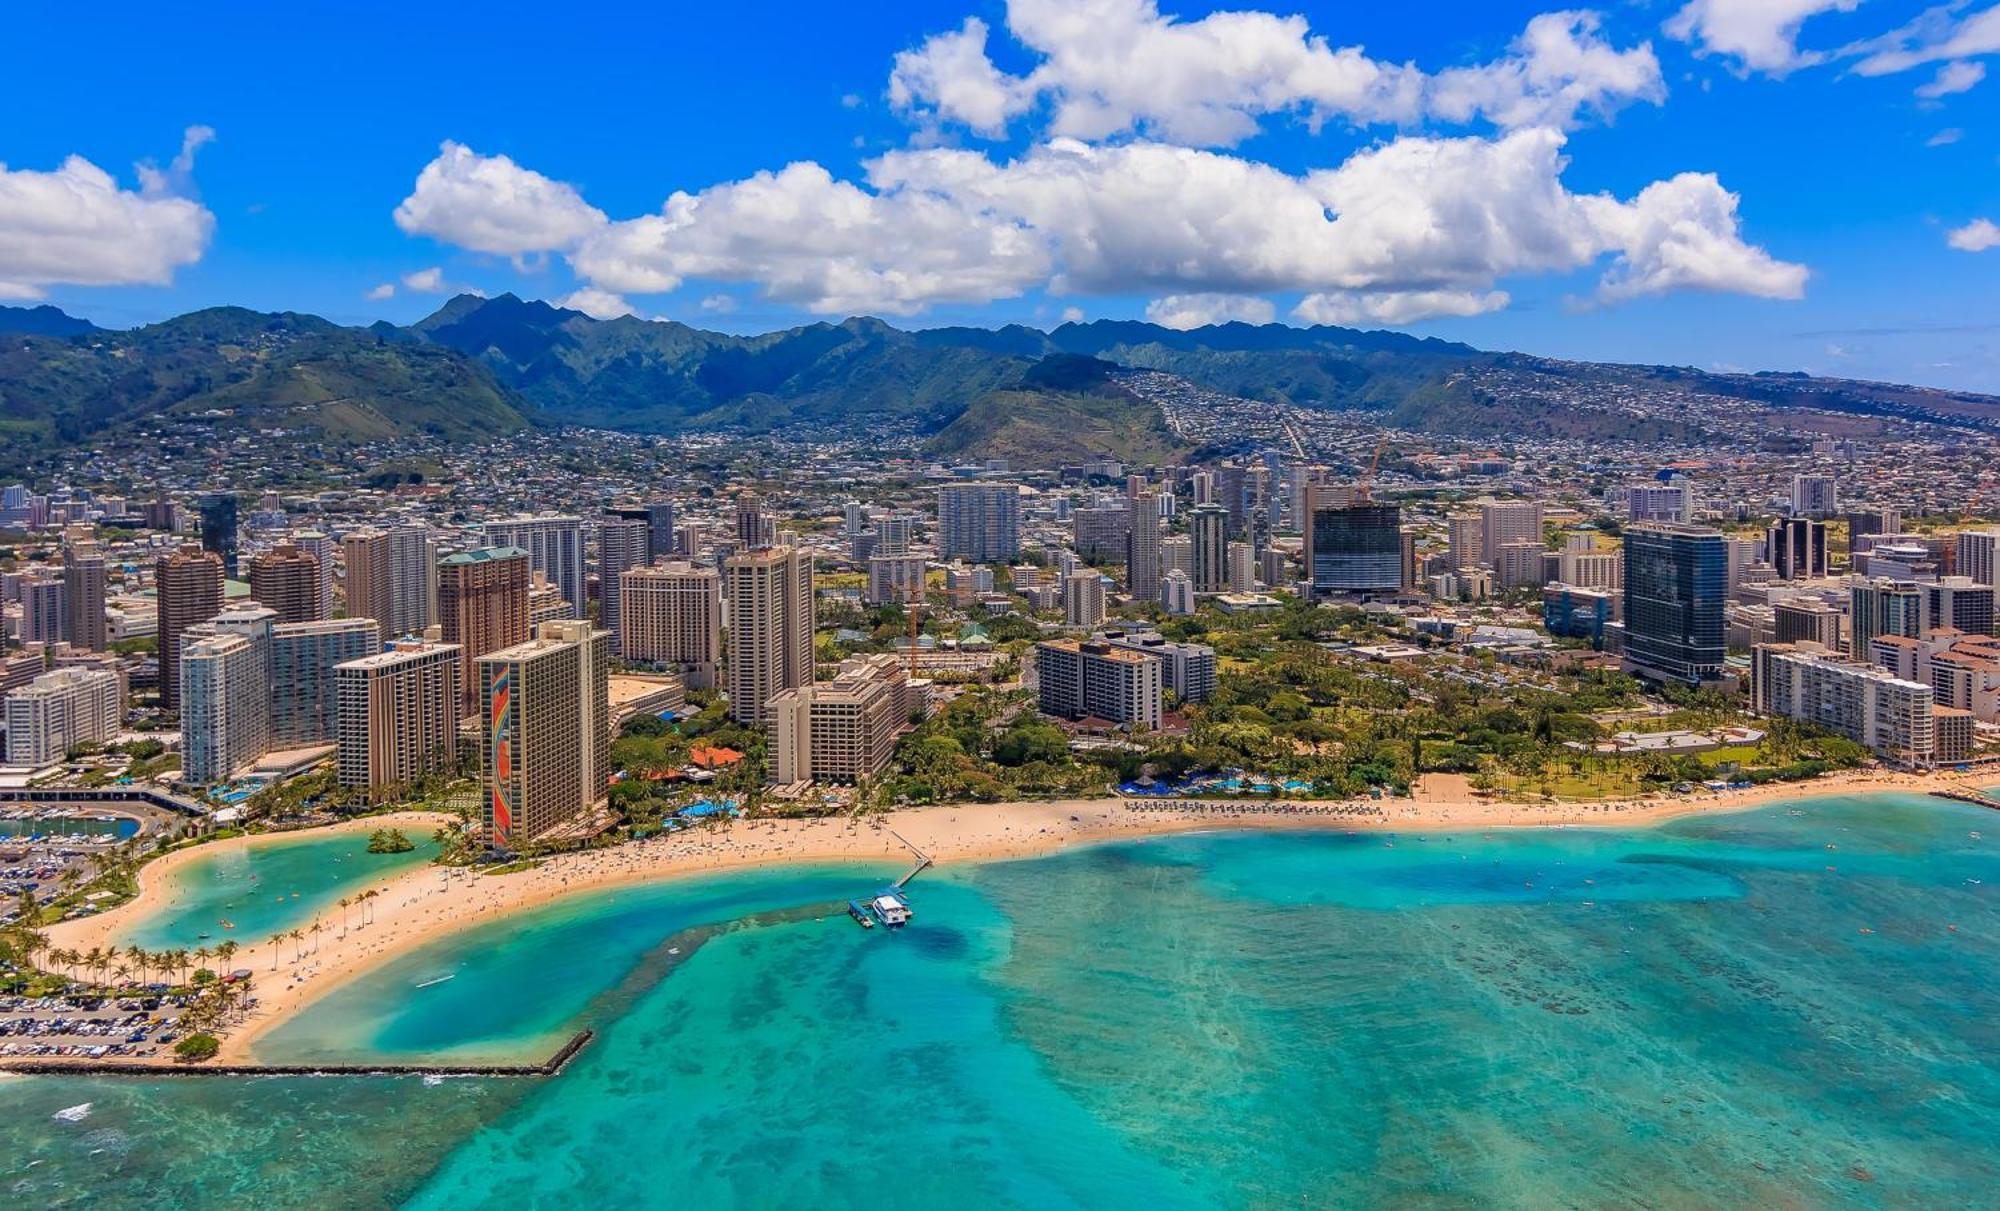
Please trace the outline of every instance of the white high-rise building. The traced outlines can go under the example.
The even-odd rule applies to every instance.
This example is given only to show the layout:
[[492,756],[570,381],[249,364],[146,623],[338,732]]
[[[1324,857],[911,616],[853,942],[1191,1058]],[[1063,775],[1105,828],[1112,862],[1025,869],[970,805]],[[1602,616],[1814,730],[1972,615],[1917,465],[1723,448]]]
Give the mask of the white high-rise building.
[[483,529],[491,545],[513,547],[528,551],[531,571],[542,573],[559,591],[563,600],[569,603],[571,618],[583,618],[587,610],[587,584],[584,535],[581,519],[573,516],[544,515],[512,518],[486,523]]
[[59,762],[73,745],[104,742],[116,734],[123,716],[123,699],[119,675],[107,669],[69,667],[46,672],[5,698],[6,756],[8,764],[41,767]]
[[599,590],[600,596],[599,625],[611,632],[614,652],[621,651],[621,576],[627,571],[649,564],[652,541],[651,528],[645,520],[608,517],[599,522],[597,528]]
[[1196,613],[1196,596],[1193,579],[1177,569],[1170,572],[1163,578],[1161,588],[1161,602],[1167,613],[1177,616],[1188,616]]
[[970,483],[945,485],[939,488],[937,546],[942,559],[960,558],[975,563],[1011,562],[1019,555],[1019,492],[1012,484]]
[[1692,487],[1684,481],[1644,481],[1628,485],[1625,493],[1626,517],[1634,522],[1665,522],[1692,523],[1695,506]]
[[1834,516],[1839,512],[1837,484],[1835,476],[1823,474],[1794,474],[1791,485],[1791,512],[1793,516],[1822,519]]
[[625,659],[636,663],[674,666],[688,687],[709,688],[716,686],[722,655],[722,617],[721,576],[715,569],[681,561],[631,569],[621,574],[621,650]]
[[1956,538],[1956,573],[1984,585],[2000,587],[2000,530],[1962,531]]
[[222,632],[188,635],[182,645],[179,671],[183,778],[197,787],[220,784],[270,749],[270,715],[268,642],[260,642],[247,632]]

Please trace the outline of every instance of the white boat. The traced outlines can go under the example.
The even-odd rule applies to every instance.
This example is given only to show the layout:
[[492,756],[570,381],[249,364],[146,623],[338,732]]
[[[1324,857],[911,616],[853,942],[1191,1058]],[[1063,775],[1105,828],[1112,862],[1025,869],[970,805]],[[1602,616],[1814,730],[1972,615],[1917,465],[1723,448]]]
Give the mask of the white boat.
[[893,892],[884,892],[871,899],[867,905],[869,911],[884,927],[896,929],[906,925],[913,915],[907,901],[901,896]]
[[455,978],[455,973],[449,973],[420,982],[415,985],[415,989],[422,989],[447,982]]

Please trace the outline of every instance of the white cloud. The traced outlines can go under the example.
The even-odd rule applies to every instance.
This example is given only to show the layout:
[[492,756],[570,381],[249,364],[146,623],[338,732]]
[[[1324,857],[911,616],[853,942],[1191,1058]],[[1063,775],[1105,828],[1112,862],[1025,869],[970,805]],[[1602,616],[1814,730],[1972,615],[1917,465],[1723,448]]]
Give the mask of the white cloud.
[[415,292],[434,294],[447,292],[450,288],[440,267],[431,267],[404,274],[401,279],[404,287]]
[[[1935,62],[1967,60],[1979,56],[2000,53],[2000,3],[1961,17],[1966,2],[1962,0],[1929,9],[1908,24],[1883,36],[1847,49],[1864,57],[1853,67],[1856,73],[1869,77],[1890,74]],[[1967,89],[1978,82],[1977,76],[1964,85]],[[1937,83],[1946,80],[1942,72]]]
[[723,314],[733,313],[738,308],[738,302],[734,296],[726,294],[715,294],[704,297],[700,302],[699,307],[704,313]]
[[1967,252],[1981,252],[2000,246],[2000,225],[1981,217],[1947,233],[1947,242],[1951,248]]
[[1086,313],[1082,308],[1075,306],[1068,306],[1063,308],[1060,314],[1060,320],[1064,323],[1083,323],[1086,317]]
[[1808,273],[1804,266],[1778,261],[1759,248],[1744,243],[1738,235],[1737,196],[1723,188],[1713,174],[1685,173],[1647,186],[1630,203],[1619,203],[1603,196],[1581,199],[1608,245],[1618,250],[1600,285],[1600,297],[1608,302],[1684,289],[1697,289],[1783,299],[1802,298]]
[[1428,115],[1459,123],[1482,118],[1504,128],[1541,123],[1572,125],[1583,111],[1609,113],[1631,100],[1661,101],[1666,95],[1656,58],[1648,44],[1620,52],[1603,41],[1595,13],[1559,12],[1537,16],[1499,61],[1429,76],[1413,65],[1377,61],[1358,47],[1334,47],[1302,17],[1252,11],[1218,12],[1192,22],[1161,14],[1154,0],[1009,0],[1006,26],[1015,39],[1041,58],[1025,77],[1004,74],[987,55],[988,27],[976,18],[897,56],[888,88],[893,106],[924,121],[956,123],[987,137],[1000,137],[1011,120],[1047,99],[1053,135],[1094,140],[1135,132],[1189,145],[1230,146],[1256,133],[1261,117],[1295,113],[1315,126],[1326,121],[1411,124]]
[[1306,296],[1292,311],[1293,317],[1309,324],[1357,325],[1366,323],[1400,325],[1437,317],[1462,317],[1483,314],[1504,308],[1511,299],[1505,291],[1444,290],[1373,293],[1349,291],[1322,292]]
[[520,167],[507,156],[483,156],[458,143],[446,140],[437,156],[420,171],[412,191],[394,211],[395,222],[406,234],[427,236],[473,251],[512,256],[567,249],[607,223],[603,213],[586,204],[573,186]]
[[1697,43],[1701,52],[1733,59],[1744,69],[1780,75],[1824,60],[1824,54],[1799,51],[1797,40],[1801,27],[1811,17],[1832,12],[1852,12],[1861,0],[1691,0],[1664,24],[1665,33],[1678,40]]
[[207,127],[190,127],[179,156],[165,169],[138,165],[139,190],[125,189],[109,174],[81,156],[72,155],[53,171],[11,170],[0,163],[0,297],[40,298],[48,286],[166,285],[177,269],[200,260],[214,232],[214,215],[187,194],[195,151],[214,135]]
[[1146,319],[1169,329],[1186,330],[1217,324],[1237,322],[1259,325],[1271,323],[1275,317],[1275,305],[1269,300],[1260,297],[1211,293],[1172,295],[1152,300],[1145,309]]
[[1985,79],[1986,67],[1982,62],[1957,61],[1943,65],[1930,83],[1918,86],[1914,91],[1918,97],[1928,100],[1936,100],[1946,96],[1967,92]]
[[1963,136],[1963,130],[1959,128],[1946,128],[1938,132],[1926,140],[1926,146],[1934,148],[1954,144],[1960,141]]
[[384,301],[394,297],[397,287],[392,283],[382,283],[367,291],[364,297],[370,301]]
[[607,320],[635,314],[635,310],[622,296],[606,291],[586,286],[557,300],[555,306],[582,312],[594,319]]

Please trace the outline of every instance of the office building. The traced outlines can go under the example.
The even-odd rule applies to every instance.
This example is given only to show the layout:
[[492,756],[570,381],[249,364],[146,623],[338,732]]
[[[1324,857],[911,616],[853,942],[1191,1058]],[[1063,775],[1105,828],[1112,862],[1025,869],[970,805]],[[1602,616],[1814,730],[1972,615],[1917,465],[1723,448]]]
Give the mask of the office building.
[[1100,640],[1063,639],[1039,642],[1035,648],[1039,683],[1039,708],[1045,714],[1071,720],[1100,719],[1113,724],[1159,728],[1162,716],[1163,664],[1159,658]]
[[1818,579],[1828,575],[1827,527],[1825,522],[1803,517],[1793,517],[1774,521],[1767,534],[1767,559],[1780,579]]
[[812,558],[808,551],[786,547],[769,547],[729,557],[723,568],[723,586],[727,601],[729,642],[727,688],[731,717],[741,724],[762,723],[766,705],[773,695],[814,681],[814,576]]
[[1012,484],[970,483],[945,485],[938,489],[937,549],[941,558],[965,560],[974,563],[1012,562],[1019,554],[1019,492]]
[[1588,640],[1593,649],[1602,650],[1607,626],[1615,620],[1615,599],[1611,590],[1552,582],[1544,587],[1542,594],[1544,627],[1552,636]]
[[458,645],[401,640],[388,649],[335,665],[338,776],[341,786],[368,789],[375,800],[393,798],[428,775],[448,773],[456,763],[462,649]]
[[24,644],[52,645],[67,641],[68,616],[66,586],[61,578],[39,577],[23,578],[19,586],[22,609],[19,639]]
[[1100,573],[1087,568],[1083,568],[1064,578],[1062,584],[1064,620],[1066,627],[1086,629],[1098,626],[1105,618],[1105,582]]
[[283,544],[252,557],[247,566],[252,598],[275,611],[281,623],[299,623],[317,620],[320,590],[318,562],[296,545]]
[[1891,635],[1914,639],[1923,634],[1928,603],[1922,586],[1914,582],[1879,579],[1864,579],[1850,582],[1849,634],[1850,640],[1848,651],[1856,659],[1867,659],[1876,636]]
[[1795,517],[1823,519],[1839,515],[1837,483],[1833,476],[1821,474],[1794,474],[1791,483],[1791,514]]
[[1175,694],[1181,703],[1207,701],[1215,691],[1218,668],[1218,659],[1214,648],[1200,644],[1170,641],[1154,631],[1108,631],[1092,637],[1117,647],[1161,660],[1163,687]]
[[478,685],[471,675],[478,657],[527,641],[531,634],[529,592],[531,580],[530,561],[526,551],[511,547],[492,547],[454,554],[439,562],[438,598],[442,641],[461,647],[461,669],[468,674],[461,691],[462,708],[469,714],[479,709]]
[[283,749],[321,744],[337,740],[338,696],[336,666],[381,652],[381,632],[373,619],[346,619],[275,623],[270,627],[271,707],[270,739],[274,748]]
[[843,661],[833,679],[781,691],[771,697],[768,706],[771,728],[772,781],[782,785],[813,781],[853,784],[878,773],[888,765],[898,737],[910,729],[913,704],[904,664],[894,656],[879,654]]
[[600,599],[599,626],[611,632],[614,653],[620,650],[621,577],[625,572],[651,564],[652,531],[646,520],[610,517],[599,523],[597,528],[599,593]]
[[680,561],[627,570],[621,576],[620,649],[628,662],[675,668],[688,688],[716,688],[722,657],[722,620],[721,575],[714,569]]
[[2000,587],[2000,530],[1962,531],[1954,537],[1955,551],[1954,568],[1957,574],[1978,583]]
[[562,829],[584,826],[607,797],[611,724],[608,697],[610,635],[578,619],[543,623],[534,639],[483,655],[475,663],[483,723],[481,765],[489,843],[503,850],[543,838]]
[[1160,600],[1164,569],[1161,551],[1161,535],[1158,496],[1141,482],[1128,490],[1127,507],[1126,589],[1134,599],[1147,601]]
[[587,611],[587,581],[582,519],[571,516],[545,515],[511,518],[485,524],[482,528],[490,545],[517,548],[527,553],[531,571],[542,573],[558,589],[562,600],[568,603],[569,617],[583,618]]
[[1228,562],[1228,512],[1221,505],[1196,505],[1188,515],[1192,562],[1191,576],[1197,594],[1215,594],[1230,590]]
[[1758,712],[1814,724],[1865,745],[1886,759],[1912,765],[1930,764],[1935,758],[1935,702],[1932,686],[1898,678],[1883,668],[1847,660],[1816,646],[1761,644],[1752,649],[1752,705]]
[[1697,527],[1668,523],[1639,523],[1626,528],[1624,542],[1624,663],[1629,671],[1657,679],[1676,680],[1694,684],[1719,678],[1726,655],[1727,552],[1722,534]]
[[201,548],[219,558],[226,578],[233,579],[238,576],[238,501],[232,493],[214,493],[202,497],[198,503]]
[[1309,586],[1314,594],[1393,593],[1402,588],[1403,558],[1400,511],[1396,505],[1368,503],[1341,503],[1340,489],[1308,487],[1304,541]]
[[93,651],[107,651],[110,641],[106,610],[107,588],[107,562],[102,549],[94,539],[80,538],[65,542],[63,553],[63,606],[66,620],[65,637],[72,646]]
[[158,559],[155,566],[160,697],[164,710],[178,710],[180,689],[179,662],[181,636],[191,628],[215,617],[223,608],[225,571],[220,555],[190,543]]
[[110,670],[72,667],[45,672],[4,698],[7,764],[40,768],[62,761],[70,748],[82,744],[101,744],[115,736],[123,718],[123,691],[119,676]]

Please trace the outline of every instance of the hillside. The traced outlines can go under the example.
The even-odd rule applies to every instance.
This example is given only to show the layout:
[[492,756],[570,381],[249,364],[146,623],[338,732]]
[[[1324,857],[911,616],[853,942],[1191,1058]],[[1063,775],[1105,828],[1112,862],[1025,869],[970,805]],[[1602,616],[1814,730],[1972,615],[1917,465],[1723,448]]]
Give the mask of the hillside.
[[41,305],[30,308],[22,307],[0,306],[0,334],[71,336],[86,334],[98,330],[90,321],[70,316],[54,306]]
[[927,453],[946,460],[1004,458],[1019,467],[1070,466],[1093,456],[1110,456],[1123,462],[1143,464],[1176,462],[1191,449],[1170,430],[1157,407],[1108,380],[1113,364],[1078,355],[1055,355],[1031,367],[1015,385],[980,396],[927,443]]

